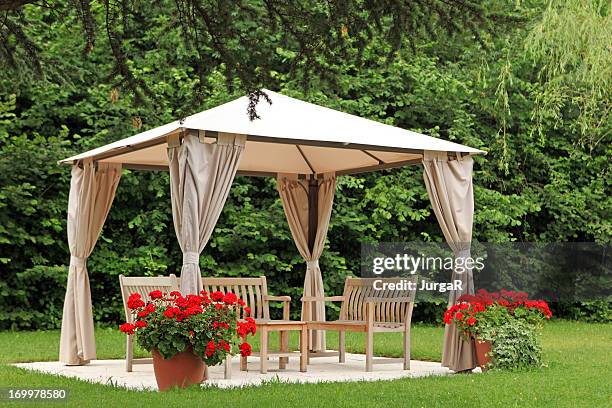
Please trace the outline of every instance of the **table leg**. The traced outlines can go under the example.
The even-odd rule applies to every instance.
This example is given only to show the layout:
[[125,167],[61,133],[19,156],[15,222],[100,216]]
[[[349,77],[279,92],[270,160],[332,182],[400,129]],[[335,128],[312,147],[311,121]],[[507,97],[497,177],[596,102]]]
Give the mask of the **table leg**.
[[308,330],[305,324],[300,331],[300,372],[307,372],[308,352],[308,344],[309,346],[308,337]]
[[[284,330],[279,332],[279,338],[280,346],[279,348],[281,352],[288,352],[289,348],[289,332]],[[279,369],[285,369],[288,361],[288,357],[281,357],[283,356],[279,357]]]
[[260,331],[260,372],[263,374],[267,373],[268,359],[268,331],[265,326],[261,326]]

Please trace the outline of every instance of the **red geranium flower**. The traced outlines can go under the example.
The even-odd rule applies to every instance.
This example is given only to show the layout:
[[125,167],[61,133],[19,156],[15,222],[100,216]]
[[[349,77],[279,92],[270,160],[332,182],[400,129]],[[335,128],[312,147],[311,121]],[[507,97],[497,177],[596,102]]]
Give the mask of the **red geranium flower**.
[[215,351],[215,344],[212,340],[207,343],[205,354],[209,357],[213,355]]
[[159,290],[155,290],[151,292],[150,291],[149,295],[151,299],[156,300],[154,299],[159,299],[163,297],[163,293]]
[[473,317],[471,317],[467,319],[467,324],[471,326],[472,326],[476,323],[476,319]]
[[210,294],[211,299],[216,302],[217,302],[221,301],[224,297],[224,295],[223,293],[219,291],[215,291]]
[[133,324],[129,323],[124,323],[119,327],[121,332],[131,335],[134,334],[135,327]]
[[227,292],[222,299],[223,302],[229,305],[231,305],[235,304],[238,299],[236,295],[234,293],[230,292]]
[[141,299],[141,295],[138,293],[132,293],[129,298],[127,304],[129,309],[136,309],[145,306],[145,302]]
[[250,356],[252,352],[252,348],[249,343],[243,342],[240,346],[240,350],[241,356],[246,357]]
[[135,326],[138,328],[143,328],[147,326],[147,323],[144,321],[143,321],[140,320],[135,322]]

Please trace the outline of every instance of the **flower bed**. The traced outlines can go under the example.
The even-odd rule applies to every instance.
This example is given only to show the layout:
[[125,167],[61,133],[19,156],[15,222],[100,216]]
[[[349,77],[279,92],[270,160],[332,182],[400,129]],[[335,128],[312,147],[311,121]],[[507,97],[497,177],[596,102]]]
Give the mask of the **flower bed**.
[[507,369],[541,365],[541,348],[539,340],[539,330],[543,321],[550,319],[552,314],[547,303],[541,300],[531,300],[525,292],[502,291],[490,293],[485,290],[480,290],[474,295],[464,295],[459,298],[457,303],[449,308],[444,315],[444,323],[449,324],[455,324],[464,337],[473,337],[479,346],[482,342],[490,343],[491,350],[487,355],[489,361],[485,364],[487,368]]

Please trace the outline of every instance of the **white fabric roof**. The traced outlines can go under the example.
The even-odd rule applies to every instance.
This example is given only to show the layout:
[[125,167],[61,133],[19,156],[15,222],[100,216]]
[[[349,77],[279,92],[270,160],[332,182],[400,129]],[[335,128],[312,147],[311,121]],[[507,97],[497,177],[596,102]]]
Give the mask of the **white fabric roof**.
[[247,142],[239,170],[243,174],[264,174],[289,173],[310,174],[334,171],[340,174],[346,174],[400,166],[420,161],[425,150],[474,154],[486,154],[484,151],[399,128],[309,103],[268,90],[263,90],[271,98],[272,104],[262,101],[256,107],[260,119],[250,121],[247,115],[248,100],[246,96],[208,110],[190,116],[183,120],[169,123],[66,159],[60,162],[68,163],[89,158],[102,162],[121,163],[128,168],[159,169],[167,168],[166,135],[188,129],[204,131],[206,142],[213,143],[218,132],[231,133],[247,135]]

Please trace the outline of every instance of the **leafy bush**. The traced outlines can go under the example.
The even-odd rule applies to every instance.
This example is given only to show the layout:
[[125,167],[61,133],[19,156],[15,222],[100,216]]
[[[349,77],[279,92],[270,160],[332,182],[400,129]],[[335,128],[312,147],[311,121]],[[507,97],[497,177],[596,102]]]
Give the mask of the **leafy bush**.
[[589,301],[566,303],[558,303],[553,305],[556,313],[567,318],[581,321],[601,323],[612,323],[612,302],[605,300],[596,300],[594,301]]
[[[578,106],[545,97],[539,73],[549,54],[542,48],[543,59],[537,63],[525,57],[524,43],[530,24],[498,39],[488,38],[489,47],[459,39],[446,46],[435,42],[402,48],[400,57],[388,62],[388,40],[380,37],[373,46],[358,50],[363,63],[358,69],[353,61],[328,67],[334,81],[316,82],[306,94],[301,79],[290,80],[289,69],[305,74],[295,57],[278,48],[277,66],[267,87],[314,103],[487,150],[487,156],[476,157],[474,239],[483,242],[538,241],[608,241],[611,234],[610,121],[604,121],[585,132],[600,142],[583,144],[576,129],[583,129]],[[69,255],[66,240],[66,212],[70,173],[68,166],[58,166],[58,160],[225,102],[237,96],[224,86],[239,80],[223,76],[222,67],[203,78],[190,50],[177,45],[181,29],[170,19],[160,18],[151,8],[142,8],[141,20],[152,28],[145,33],[129,30],[123,33],[130,48],[129,63],[138,69],[138,76],[155,92],[155,103],[141,104],[122,88],[108,83],[109,72],[114,72],[113,58],[96,46],[84,59],[79,36],[64,16],[54,17],[43,7],[28,11],[53,29],[28,28],[28,34],[73,73],[70,83],[60,85],[43,80],[18,80],[10,73],[0,72],[0,108],[0,311],[0,329],[58,328],[65,290],[65,273]],[[172,226],[167,172],[124,172],[104,230],[88,263],[95,321],[112,325],[123,317],[117,275],[148,276],[180,272],[181,255]],[[444,241],[431,208],[418,166],[373,173],[339,178],[327,244],[321,262],[326,293],[340,295],[345,277],[358,272],[361,241]],[[218,223],[201,259],[202,273],[208,276],[267,276],[271,293],[292,295],[292,318],[298,318],[305,266],[294,245],[272,179],[237,177]],[[609,322],[611,313],[609,301],[557,306],[555,316]],[[414,311],[414,321],[439,322],[441,305],[420,302]],[[559,83],[583,84],[582,77],[570,69]],[[337,316],[337,305],[328,306],[329,317]],[[587,27],[603,27],[594,16]],[[592,76],[602,90],[601,76]],[[44,313],[34,307],[44,301]],[[57,59],[58,49],[69,57]],[[563,42],[545,41],[554,48]],[[543,101],[549,101],[550,109],[542,109]],[[602,107],[594,112],[610,112]]]

